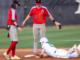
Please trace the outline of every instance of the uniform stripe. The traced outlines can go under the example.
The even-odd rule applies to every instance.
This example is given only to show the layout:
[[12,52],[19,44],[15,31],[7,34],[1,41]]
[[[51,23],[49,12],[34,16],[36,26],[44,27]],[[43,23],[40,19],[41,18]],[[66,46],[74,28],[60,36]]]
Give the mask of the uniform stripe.
[[30,9],[33,10],[31,9],[36,8],[36,6],[34,6]]
[[12,9],[12,20],[15,20],[15,11],[16,10]]
[[36,6],[33,6],[30,11],[29,14],[30,14],[33,8],[36,8]]

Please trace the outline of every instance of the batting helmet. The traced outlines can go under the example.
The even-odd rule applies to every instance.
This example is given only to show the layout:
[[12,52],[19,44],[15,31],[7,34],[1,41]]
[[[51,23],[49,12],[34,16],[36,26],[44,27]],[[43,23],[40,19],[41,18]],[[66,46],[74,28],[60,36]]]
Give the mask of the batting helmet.
[[48,43],[48,39],[45,37],[44,37],[40,39],[40,43],[38,44],[41,44]]

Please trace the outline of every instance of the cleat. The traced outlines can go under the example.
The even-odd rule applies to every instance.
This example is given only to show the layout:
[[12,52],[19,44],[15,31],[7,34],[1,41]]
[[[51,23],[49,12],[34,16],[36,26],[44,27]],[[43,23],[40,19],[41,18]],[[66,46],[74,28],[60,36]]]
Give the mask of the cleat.
[[80,55],[80,43],[78,46],[79,53]]
[[6,52],[2,54],[6,57],[7,60],[11,59],[9,57],[9,54],[8,56]]
[[74,48],[77,54],[79,54],[79,51],[76,44],[75,43]]
[[19,58],[19,57],[15,55],[13,58],[11,55],[11,59],[14,60],[20,60],[22,58]]

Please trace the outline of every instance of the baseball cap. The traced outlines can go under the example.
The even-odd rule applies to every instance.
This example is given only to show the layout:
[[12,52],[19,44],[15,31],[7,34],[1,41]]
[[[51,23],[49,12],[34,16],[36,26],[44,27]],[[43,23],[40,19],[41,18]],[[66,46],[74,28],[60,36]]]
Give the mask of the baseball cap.
[[13,3],[18,4],[19,7],[20,5],[17,0],[13,0]]
[[42,4],[41,0],[36,0],[36,4]]
[[41,44],[48,43],[48,39],[46,37],[42,37],[44,38],[41,38],[39,44]]

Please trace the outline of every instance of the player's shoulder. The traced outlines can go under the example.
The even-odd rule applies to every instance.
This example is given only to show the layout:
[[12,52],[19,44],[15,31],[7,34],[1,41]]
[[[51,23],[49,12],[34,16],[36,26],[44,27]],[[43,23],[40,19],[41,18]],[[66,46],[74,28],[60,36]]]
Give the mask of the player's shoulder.
[[49,45],[48,44],[48,43],[44,43],[43,46]]
[[12,8],[11,7],[9,11],[14,11],[16,10]]
[[44,43],[42,46],[42,48],[46,48],[49,44],[48,43]]
[[36,6],[34,6],[30,9],[32,9],[36,8]]
[[47,7],[43,6],[42,7],[42,8],[47,9]]

